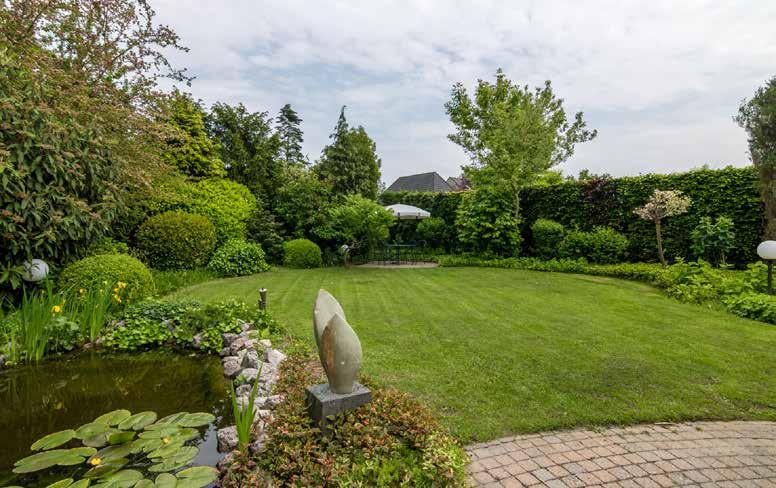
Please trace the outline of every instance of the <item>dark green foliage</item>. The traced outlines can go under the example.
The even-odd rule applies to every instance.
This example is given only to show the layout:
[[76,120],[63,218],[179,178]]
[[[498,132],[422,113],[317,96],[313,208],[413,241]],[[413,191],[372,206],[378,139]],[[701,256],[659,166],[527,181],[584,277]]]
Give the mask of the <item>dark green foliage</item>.
[[346,196],[342,204],[332,208],[329,214],[329,221],[326,230],[321,232],[325,237],[342,244],[347,244],[352,250],[368,251],[375,248],[387,240],[390,228],[396,220],[392,213],[377,203],[357,194]]
[[115,214],[118,192],[116,185],[116,161],[107,127],[101,122],[100,113],[92,110],[94,101],[89,98],[87,86],[75,85],[64,71],[43,72],[40,65],[29,66],[25,57],[18,58],[0,47],[0,239],[2,243],[0,255],[0,285],[10,284],[14,288],[20,285],[21,264],[27,259],[38,258],[54,262],[62,262],[77,255],[79,249],[105,233]]
[[325,181],[320,180],[314,172],[299,168],[289,168],[284,184],[278,191],[277,199],[274,210],[278,218],[283,225],[285,235],[312,239],[317,238],[319,229],[326,227],[332,198],[331,184]]
[[[598,182],[590,186],[589,181],[571,181],[547,187],[524,189],[521,193],[522,223],[523,233],[527,235],[531,225],[539,218],[552,219],[569,228],[588,230],[597,225],[605,225],[623,233],[630,242],[627,258],[633,261],[657,261],[654,224],[633,214],[633,209],[642,205],[657,188],[679,190],[694,201],[687,213],[666,219],[663,226],[663,238],[668,257],[680,256],[687,259],[692,258],[691,233],[702,216],[726,215],[733,220],[736,237],[735,245],[727,257],[728,262],[742,265],[757,259],[755,251],[763,233],[763,220],[760,199],[757,188],[757,173],[751,168],[728,168],[717,170],[702,170],[665,175],[650,174],[642,176],[607,179],[605,184]],[[447,193],[386,192],[381,195],[382,204],[406,203],[431,211],[432,215],[443,218],[448,226],[454,230],[455,214],[464,192]]]
[[282,231],[282,226],[275,220],[274,216],[261,205],[258,205],[246,222],[246,229],[247,239],[260,245],[265,252],[269,262],[274,263],[278,263],[282,262],[283,250],[283,238],[280,234]]
[[251,243],[241,240],[234,239],[227,242],[215,251],[208,265],[208,269],[216,275],[222,277],[244,276],[269,270],[269,266],[265,261],[265,257],[264,252],[259,244]]
[[464,193],[457,212],[456,225],[458,232],[458,239],[467,250],[504,256],[512,256],[519,253],[521,240],[518,223],[515,218],[513,200],[508,192],[485,186]]
[[284,163],[280,158],[280,137],[272,131],[271,120],[266,112],[249,113],[241,103],[235,106],[217,103],[212,108],[206,119],[207,130],[211,137],[220,143],[220,157],[223,161],[229,178],[248,187],[255,196],[266,202],[272,202],[280,185]]
[[117,241],[109,237],[104,237],[99,240],[94,242],[88,246],[84,252],[84,256],[89,256],[101,254],[129,254],[129,248],[127,244],[123,242]]
[[295,268],[316,268],[322,266],[322,257],[320,247],[312,241],[305,239],[295,239],[284,243],[284,257],[283,262],[284,266]]
[[751,159],[759,175],[759,187],[765,210],[765,237],[769,239],[776,239],[776,77],[772,77],[764,86],[757,89],[752,99],[744,101],[734,119],[747,132]]
[[441,218],[444,222],[444,241],[443,245],[450,251],[459,248],[457,233],[457,229],[455,223],[458,207],[465,192],[436,193],[430,192],[383,192],[380,196],[380,203],[387,206],[398,203],[402,203],[418,207],[430,212],[433,218]]
[[203,266],[207,264],[212,254],[216,244],[216,235],[214,226],[205,216],[172,211],[157,215],[150,218],[140,227],[136,239],[136,245],[143,256],[152,267],[158,269],[191,269]]
[[337,416],[332,423],[332,435],[326,438],[310,425],[305,403],[305,386],[322,381],[319,373],[309,365],[316,360],[308,350],[292,353],[281,366],[281,375],[276,386],[277,393],[284,395],[285,401],[276,408],[268,433],[273,440],[261,454],[254,456],[247,454],[236,457],[229,467],[223,487],[265,486],[260,480],[271,477],[277,485],[316,486],[430,486],[464,487],[464,469],[467,459],[461,448],[438,423],[429,409],[407,394],[391,389],[382,388],[367,379],[361,379],[373,392],[373,402]]
[[256,334],[263,337],[279,331],[278,323],[268,314],[253,306],[234,300],[204,305],[188,300],[146,300],[127,308],[123,316],[105,335],[104,344],[108,347],[124,350],[133,350],[169,344],[182,348],[196,348],[195,335],[200,349],[207,352],[218,352],[223,348],[222,334],[226,332],[242,332],[242,321],[252,324]]
[[547,259],[557,257],[559,245],[566,235],[566,229],[562,224],[548,219],[537,219],[531,227],[531,233],[534,246],[534,252],[540,257]]
[[345,195],[357,193],[367,198],[376,199],[380,177],[380,169],[381,161],[376,152],[376,145],[367,134],[364,128],[360,126],[354,129],[349,128],[344,113],[345,107],[343,106],[334,132],[330,135],[331,143],[323,149],[321,158],[315,168],[318,175],[324,180],[331,184],[333,193],[337,195]]
[[628,239],[621,234],[608,227],[597,227],[588,232],[578,231],[572,231],[566,234],[557,249],[557,253],[560,258],[576,259],[583,258],[595,263],[610,264],[620,262],[624,257],[628,247]]
[[300,125],[302,120],[289,104],[285,104],[281,109],[276,119],[276,133],[280,140],[280,156],[286,164],[293,165],[303,166],[308,163],[307,159],[302,152],[303,134]]
[[149,270],[142,262],[132,256],[121,254],[103,254],[84,258],[69,265],[62,271],[59,280],[59,285],[61,289],[77,292],[82,289],[89,290],[106,286],[113,286],[119,282],[126,283],[125,295],[125,301],[131,303],[151,295],[155,293],[155,283]]
[[724,216],[720,216],[714,221],[709,217],[702,217],[697,225],[691,234],[692,243],[692,249],[696,256],[717,264],[726,264],[726,257],[729,252],[735,245],[735,236],[734,225],[731,219]]
[[194,177],[207,177],[222,176],[224,172],[224,164],[219,157],[219,148],[217,143],[210,139],[205,129],[204,118],[204,111],[191,97],[176,90],[171,97],[169,109],[169,116],[170,133],[166,138],[167,146],[163,154],[163,159],[169,164],[177,168],[184,174]]
[[444,245],[446,236],[446,225],[444,220],[439,217],[431,217],[418,222],[416,229],[416,234],[419,240],[425,241],[427,246],[435,248]]

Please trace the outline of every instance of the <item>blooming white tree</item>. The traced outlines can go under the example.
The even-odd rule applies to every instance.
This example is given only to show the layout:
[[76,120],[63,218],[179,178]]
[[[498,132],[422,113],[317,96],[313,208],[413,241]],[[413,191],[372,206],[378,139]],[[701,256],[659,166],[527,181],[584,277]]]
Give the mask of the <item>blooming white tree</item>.
[[634,209],[635,214],[644,219],[654,221],[656,228],[656,234],[658,255],[662,265],[666,266],[666,261],[663,248],[661,226],[663,218],[682,214],[686,213],[691,203],[691,199],[685,196],[679,191],[669,190],[667,191],[655,190],[644,206]]

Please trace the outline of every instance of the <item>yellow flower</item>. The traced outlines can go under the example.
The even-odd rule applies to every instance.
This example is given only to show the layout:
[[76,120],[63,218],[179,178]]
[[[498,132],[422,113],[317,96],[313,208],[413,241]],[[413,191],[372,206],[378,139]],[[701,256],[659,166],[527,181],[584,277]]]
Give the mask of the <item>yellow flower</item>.
[[117,284],[118,286],[118,288],[122,289],[126,288],[127,284],[124,282],[119,281]]
[[117,287],[113,289],[114,293],[118,293],[119,292],[119,288]]
[[86,292],[87,291],[83,288],[79,289],[79,295],[84,295]]
[[171,441],[172,440],[168,437],[163,438],[162,440],[165,445],[170,443]]
[[56,305],[52,307],[52,313],[56,314],[61,312],[62,311],[62,307],[60,305]]
[[116,294],[113,295],[113,300],[117,302],[118,303],[122,303],[122,300],[120,296]]
[[101,458],[95,457],[96,458],[92,458],[89,462],[92,466],[97,466],[101,464]]

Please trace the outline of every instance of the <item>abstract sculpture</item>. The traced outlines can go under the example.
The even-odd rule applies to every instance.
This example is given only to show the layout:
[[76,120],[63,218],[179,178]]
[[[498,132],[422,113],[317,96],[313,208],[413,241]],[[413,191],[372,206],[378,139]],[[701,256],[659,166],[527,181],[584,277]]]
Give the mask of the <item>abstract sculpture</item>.
[[355,408],[371,401],[371,392],[356,381],[361,364],[362,354],[361,344],[355,332],[347,322],[344,311],[338,301],[327,290],[320,289],[313,310],[313,330],[320,359],[329,383],[306,388],[309,413],[324,434],[328,433],[328,417],[349,409]]

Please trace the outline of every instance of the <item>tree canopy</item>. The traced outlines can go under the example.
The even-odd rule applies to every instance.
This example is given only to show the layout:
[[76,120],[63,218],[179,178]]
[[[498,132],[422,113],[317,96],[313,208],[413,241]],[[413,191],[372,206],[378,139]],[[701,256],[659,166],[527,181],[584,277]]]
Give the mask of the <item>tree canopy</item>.
[[204,112],[198,103],[194,102],[189,95],[180,92],[176,90],[171,97],[169,108],[168,123],[171,129],[166,138],[166,149],[163,154],[164,160],[173,166],[178,168],[182,173],[191,177],[202,178],[225,175],[224,164],[219,155],[220,149],[218,143],[209,137],[205,129]]
[[280,141],[280,155],[286,164],[305,166],[309,161],[302,152],[303,134],[301,127],[302,120],[290,104],[286,104],[281,108],[276,121],[276,131]]

